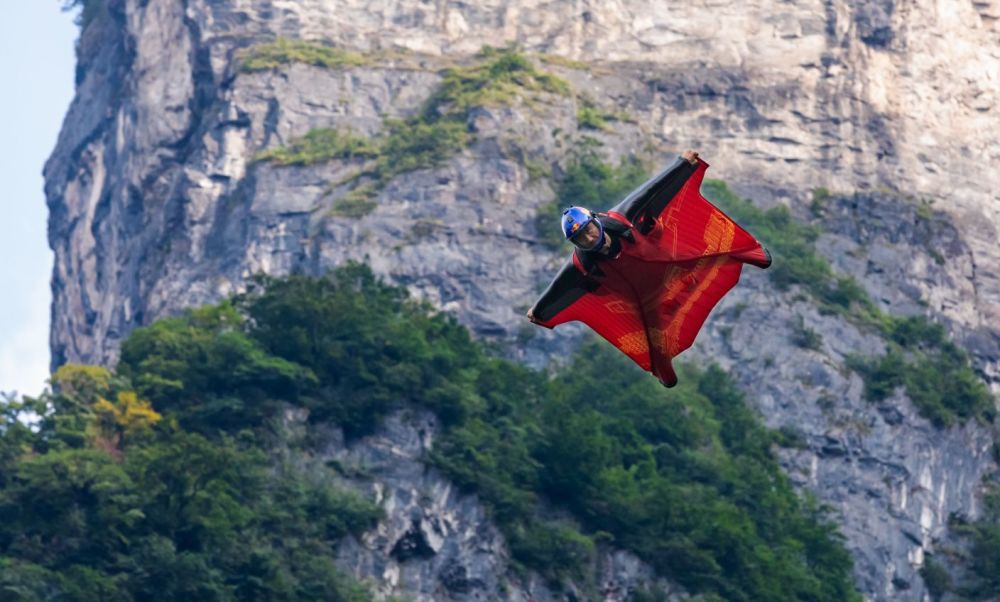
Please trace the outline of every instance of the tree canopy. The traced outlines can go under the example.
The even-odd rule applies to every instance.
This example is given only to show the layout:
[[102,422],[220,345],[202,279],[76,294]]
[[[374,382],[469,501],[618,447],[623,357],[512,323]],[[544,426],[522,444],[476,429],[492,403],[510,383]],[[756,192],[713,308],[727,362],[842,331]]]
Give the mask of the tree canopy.
[[[257,277],[242,295],[137,329],[124,343],[116,371],[92,367],[64,367],[52,377],[57,392],[4,409],[0,461],[0,590],[19,600],[133,600],[156,599],[256,600],[365,599],[365,590],[335,571],[333,549],[340,537],[372,528],[381,511],[365,500],[281,458],[272,448],[282,445],[277,424],[285,407],[306,408],[311,424],[337,424],[352,438],[369,433],[395,408],[425,407],[439,415],[443,428],[428,459],[464,489],[480,497],[507,538],[517,568],[537,570],[555,584],[572,580],[579,587],[592,587],[595,550],[606,543],[633,551],[661,573],[695,592],[731,600],[858,600],[850,581],[851,560],[817,503],[795,494],[773,455],[781,436],[764,428],[719,368],[689,369],[681,386],[668,392],[600,342],[587,343],[564,369],[551,376],[496,357],[450,317],[408,298],[404,290],[381,282],[366,266],[351,264],[318,279]],[[34,428],[17,419],[23,409],[42,416]]]

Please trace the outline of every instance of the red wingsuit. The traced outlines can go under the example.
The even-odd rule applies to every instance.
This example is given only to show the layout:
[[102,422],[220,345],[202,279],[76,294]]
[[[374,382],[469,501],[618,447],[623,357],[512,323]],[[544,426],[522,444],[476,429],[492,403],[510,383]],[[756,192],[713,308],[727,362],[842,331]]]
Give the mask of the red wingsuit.
[[710,311],[737,282],[744,262],[766,269],[771,263],[770,255],[757,240],[699,194],[707,163],[699,159],[696,166],[679,157],[673,164],[638,188],[612,209],[597,216],[612,239],[612,256],[577,249],[532,309],[536,323],[549,328],[574,320],[582,321],[667,386],[675,385],[678,379],[670,361],[691,345]]

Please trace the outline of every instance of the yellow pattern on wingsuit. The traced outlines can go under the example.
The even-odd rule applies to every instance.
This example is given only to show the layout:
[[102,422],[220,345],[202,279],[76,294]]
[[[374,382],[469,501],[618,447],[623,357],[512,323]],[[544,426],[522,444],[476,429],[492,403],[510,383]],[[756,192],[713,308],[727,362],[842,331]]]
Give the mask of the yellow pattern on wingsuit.
[[625,353],[629,355],[640,355],[648,353],[649,349],[646,334],[641,331],[634,331],[623,335],[618,338],[616,345]]
[[[697,285],[697,276],[701,273],[708,259],[700,259],[692,266],[685,268],[673,266],[665,270],[661,288],[666,289],[659,295],[654,294],[649,301],[658,304],[653,313],[657,317],[667,317],[668,307],[676,303],[683,293],[693,285]],[[676,353],[677,342],[671,343],[667,340],[672,331],[669,327],[663,329],[654,327],[649,328],[649,337],[655,350],[673,357]],[[684,317],[679,313],[673,316],[670,324],[676,324],[673,336],[675,340],[679,337],[679,330],[680,322],[677,317]],[[685,311],[682,307],[678,312]],[[657,321],[662,324],[662,320]]]
[[671,300],[676,299],[678,295],[682,292],[687,285],[683,277],[686,270],[673,266],[665,270],[663,284],[666,289],[665,294],[658,298],[665,298]]
[[641,298],[641,308],[648,308],[652,306],[662,305],[664,301],[675,298],[687,285],[682,276],[690,270],[676,265],[668,265],[664,271],[661,279],[659,288],[653,288]]
[[[656,220],[659,224],[660,237],[665,236],[668,231],[670,234],[670,248],[672,257],[677,257],[678,253],[679,229],[678,231],[679,216],[683,209],[684,204],[684,196],[679,193],[676,198],[668,205],[666,210]],[[661,241],[658,245],[662,248],[663,245]]]
[[655,350],[662,354],[669,353],[668,345],[666,340],[667,330],[659,328],[656,325],[661,324],[663,315],[661,312],[668,306],[676,302],[677,298],[692,284],[689,277],[700,269],[704,260],[699,260],[694,267],[685,268],[674,265],[664,270],[660,290],[655,289],[643,300],[644,308],[653,305],[652,311],[646,313],[647,321],[651,318],[655,320],[655,325],[651,325],[647,330],[649,340]]
[[703,255],[708,255],[731,250],[735,232],[735,223],[721,216],[717,213],[712,213],[706,226],[703,235],[703,239],[706,244],[706,249]]
[[[665,344],[668,354],[672,357],[679,353],[680,341],[680,329],[687,315],[704,292],[708,289],[718,276],[720,268],[727,260],[726,256],[722,255],[710,260],[701,260],[693,271],[697,274],[705,263],[709,269],[695,290],[690,293],[684,304],[678,311],[669,325],[664,336]],[[735,224],[723,216],[712,213],[703,233],[703,238],[706,245],[706,255],[731,250],[735,231]]]
[[638,313],[637,307],[633,304],[620,299],[616,299],[605,303],[605,307],[611,314],[634,314]]

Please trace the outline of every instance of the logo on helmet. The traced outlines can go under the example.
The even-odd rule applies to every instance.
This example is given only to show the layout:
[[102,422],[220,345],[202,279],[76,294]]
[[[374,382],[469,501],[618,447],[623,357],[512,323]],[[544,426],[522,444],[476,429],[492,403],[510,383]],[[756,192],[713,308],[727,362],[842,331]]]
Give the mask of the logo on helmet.
[[[571,207],[564,210],[562,218],[562,228],[564,236],[579,247],[585,250],[594,250],[600,248],[604,243],[605,238],[603,225],[590,210],[582,207]],[[597,240],[591,246],[585,247],[580,244],[581,237],[585,239],[583,232],[593,222],[598,228]]]

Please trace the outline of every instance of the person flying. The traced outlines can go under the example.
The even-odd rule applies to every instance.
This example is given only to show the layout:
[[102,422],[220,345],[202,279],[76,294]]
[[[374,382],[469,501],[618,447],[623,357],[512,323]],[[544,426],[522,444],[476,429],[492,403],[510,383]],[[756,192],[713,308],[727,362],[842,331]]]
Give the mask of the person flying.
[[711,310],[738,281],[744,262],[764,269],[771,265],[771,254],[754,238],[699,193],[707,165],[694,150],[687,150],[659,174],[655,175],[607,212],[597,213],[584,207],[570,207],[563,212],[561,226],[564,236],[576,247],[571,257],[526,315],[532,322],[548,328],[570,321],[582,321],[666,385],[671,388],[678,381],[671,360],[690,346]]

